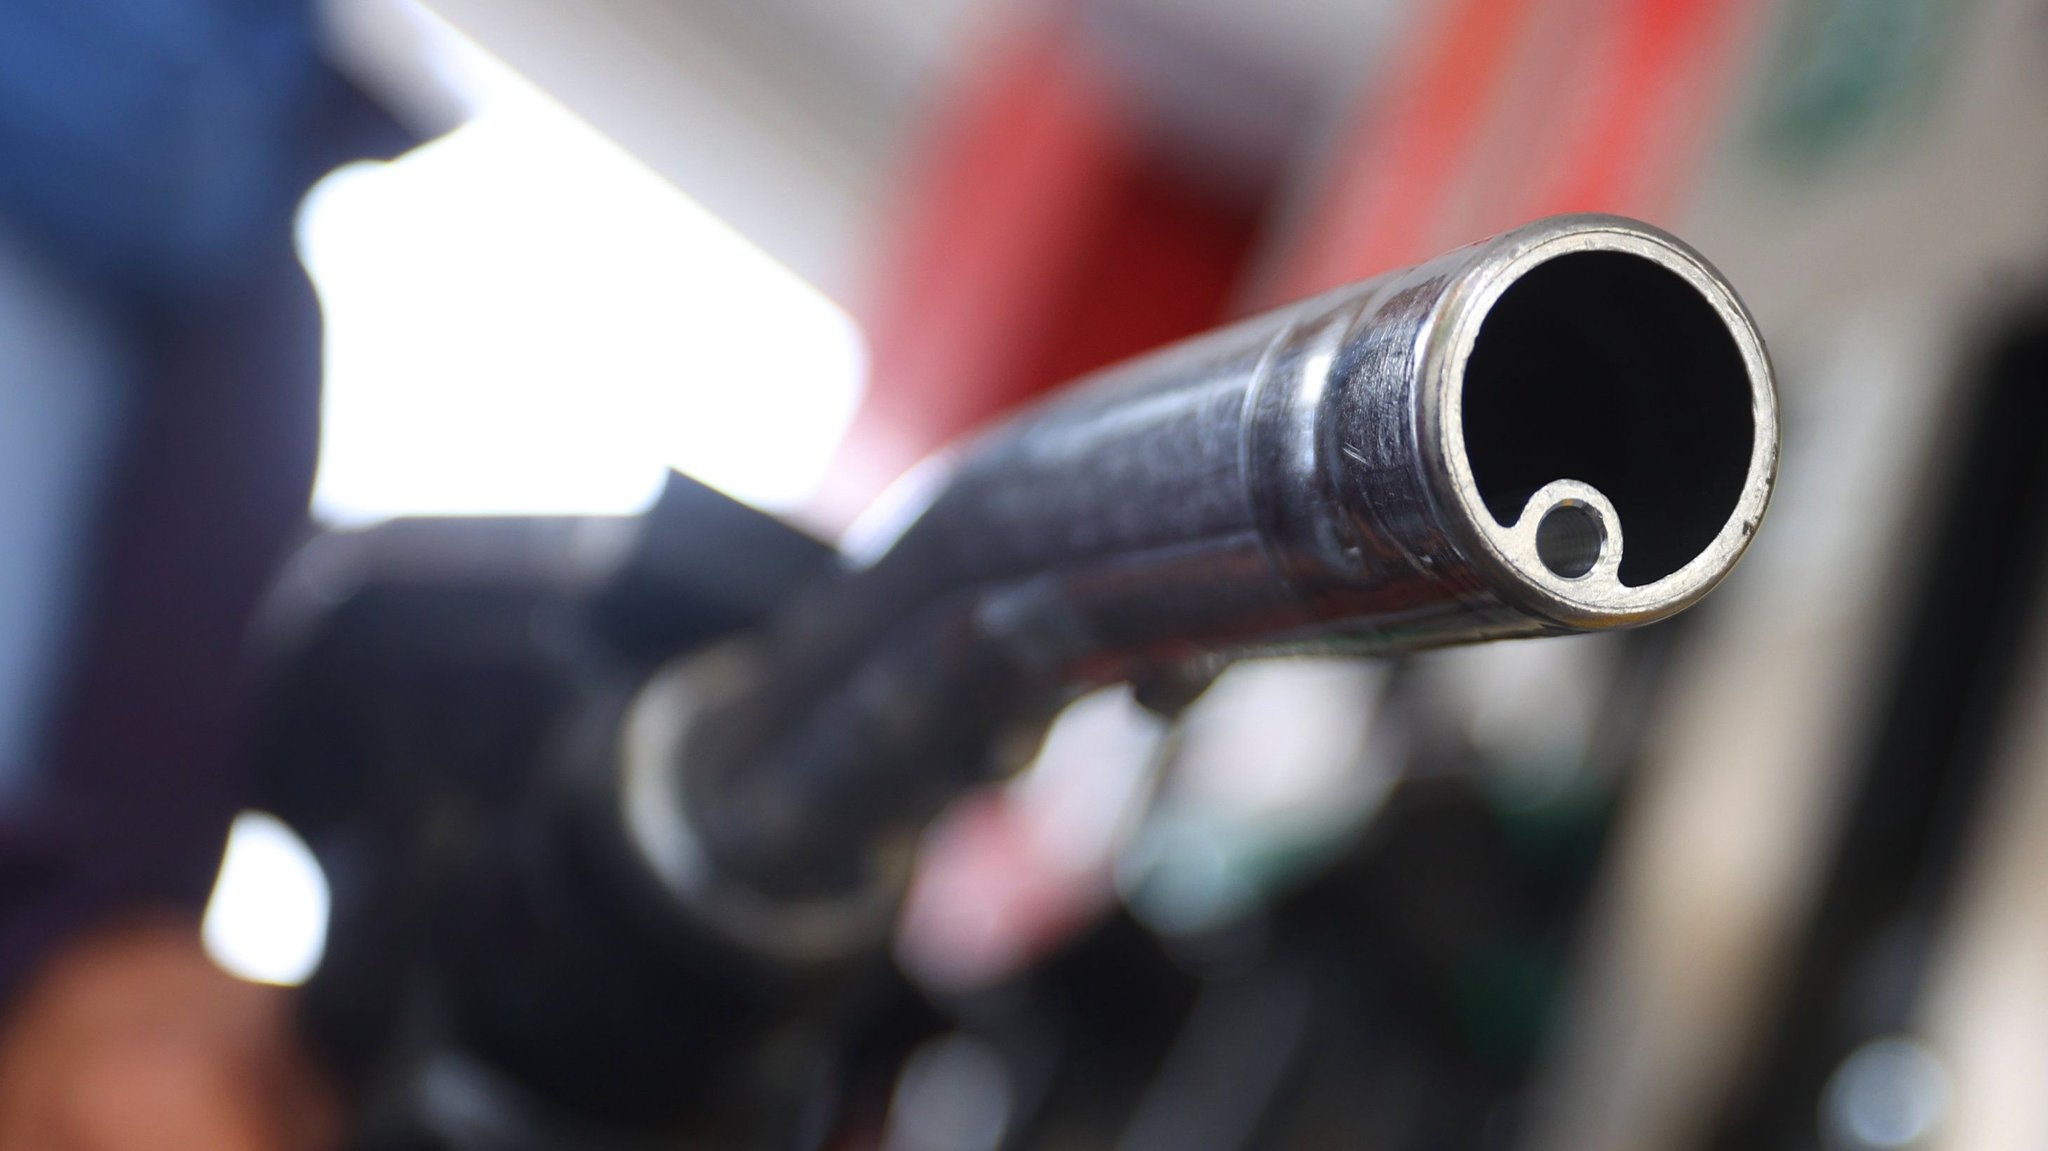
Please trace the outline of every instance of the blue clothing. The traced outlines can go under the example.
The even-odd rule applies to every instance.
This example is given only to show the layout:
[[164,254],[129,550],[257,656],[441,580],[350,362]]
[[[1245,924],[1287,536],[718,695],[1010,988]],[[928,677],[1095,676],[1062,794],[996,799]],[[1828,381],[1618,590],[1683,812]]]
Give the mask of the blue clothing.
[[0,5],[0,208],[14,225],[42,238],[72,273],[169,291],[230,274],[276,243],[279,222],[288,222],[319,143],[305,132],[323,81],[312,14],[304,0],[8,0]]
[[[27,424],[0,441],[11,483],[0,498],[0,553],[15,565],[0,589],[21,615],[56,616],[29,635],[0,635],[0,692],[0,718],[14,717],[0,770],[0,1004],[41,954],[68,932],[130,905],[199,907],[213,876],[237,791],[230,769],[243,631],[272,565],[303,529],[318,433],[319,312],[292,245],[295,207],[314,179],[350,159],[393,154],[412,141],[318,56],[313,15],[305,0],[0,0],[0,230],[20,243],[14,285],[42,283],[78,332],[47,332],[50,356],[0,354],[0,412]],[[69,371],[78,395],[58,403],[51,389]],[[0,307],[42,306],[18,289]],[[39,499],[57,505],[11,509],[6,500]]]

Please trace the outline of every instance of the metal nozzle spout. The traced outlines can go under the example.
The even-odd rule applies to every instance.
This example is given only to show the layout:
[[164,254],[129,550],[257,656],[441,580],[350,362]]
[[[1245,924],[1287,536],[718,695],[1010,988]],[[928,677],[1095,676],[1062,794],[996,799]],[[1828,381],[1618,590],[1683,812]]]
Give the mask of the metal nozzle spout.
[[745,935],[788,950],[831,950],[835,930],[874,919],[847,895],[884,888],[893,850],[949,796],[995,769],[1006,735],[1046,715],[1078,687],[1199,661],[1294,647],[1376,652],[1649,623],[1698,601],[1737,563],[1765,512],[1777,463],[1775,397],[1764,344],[1733,291],[1701,257],[1662,231],[1616,217],[1556,217],[1107,369],[957,450],[855,565],[796,604],[775,628],[732,654],[715,677],[685,667],[650,684],[629,718],[621,746],[627,827],[663,881]]

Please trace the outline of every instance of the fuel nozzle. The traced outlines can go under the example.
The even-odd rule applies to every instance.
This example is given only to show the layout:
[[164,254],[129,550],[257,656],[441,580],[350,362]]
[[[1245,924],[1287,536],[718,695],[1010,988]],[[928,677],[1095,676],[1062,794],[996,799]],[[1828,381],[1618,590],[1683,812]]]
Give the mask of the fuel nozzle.
[[620,811],[629,841],[669,892],[749,947],[796,957],[844,954],[884,932],[912,839],[943,802],[1013,762],[1031,730],[1080,689],[1288,649],[1390,654],[1441,645],[1641,625],[1679,612],[1709,592],[1741,558],[1769,502],[1778,456],[1774,387],[1763,341],[1733,290],[1699,254],[1660,230],[1613,216],[1566,216],[1542,221],[1427,262],[1266,314],[1101,371],[949,453],[911,478],[840,571],[796,599],[771,628],[723,650],[682,661],[652,680],[629,711],[618,745]]

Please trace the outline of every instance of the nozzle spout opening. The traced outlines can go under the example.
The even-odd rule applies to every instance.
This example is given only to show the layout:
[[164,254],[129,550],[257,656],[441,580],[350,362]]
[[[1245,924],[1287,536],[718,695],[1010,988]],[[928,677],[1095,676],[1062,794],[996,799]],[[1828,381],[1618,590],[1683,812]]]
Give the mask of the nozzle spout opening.
[[[1663,263],[1632,251],[1594,250],[1561,254],[1527,269],[1502,290],[1483,318],[1462,375],[1462,440],[1473,483],[1486,511],[1501,528],[1534,530],[1545,565],[1564,579],[1585,576],[1601,548],[1619,542],[1617,581],[1625,588],[1645,587],[1679,571],[1711,546],[1743,502],[1755,460],[1757,436],[1750,363],[1725,317],[1696,285]],[[1604,495],[1619,523],[1604,524],[1602,512],[1546,491],[1558,480],[1578,481]],[[1575,546],[1566,548],[1563,526],[1574,527]]]

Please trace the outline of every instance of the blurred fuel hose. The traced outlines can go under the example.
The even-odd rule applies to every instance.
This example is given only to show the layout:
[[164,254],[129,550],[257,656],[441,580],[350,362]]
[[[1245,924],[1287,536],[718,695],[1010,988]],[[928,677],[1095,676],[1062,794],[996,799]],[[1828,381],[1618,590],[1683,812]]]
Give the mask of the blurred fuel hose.
[[1656,228],[1610,216],[1556,217],[1107,369],[965,445],[911,479],[838,575],[808,590],[764,634],[678,662],[652,680],[626,712],[617,744],[618,815],[633,853],[692,914],[748,948],[795,960],[850,955],[882,938],[917,831],[950,797],[1018,761],[1047,717],[1081,688],[1285,649],[1391,653],[1449,644],[1640,625],[1680,612],[1711,590],[1741,557],[1770,499],[1778,452],[1774,387],[1763,341],[1731,287],[1694,251]]

